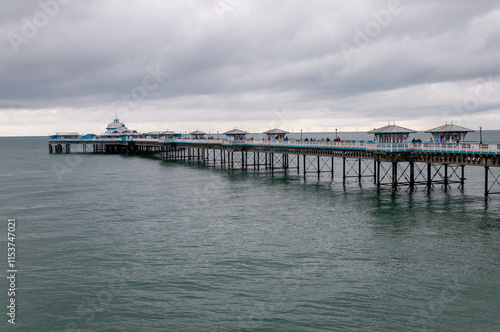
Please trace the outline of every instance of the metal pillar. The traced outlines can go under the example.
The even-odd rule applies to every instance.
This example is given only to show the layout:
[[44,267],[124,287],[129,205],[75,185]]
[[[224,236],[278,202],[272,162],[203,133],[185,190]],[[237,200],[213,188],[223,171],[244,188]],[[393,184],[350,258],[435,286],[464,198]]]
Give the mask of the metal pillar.
[[306,155],[303,155],[303,174],[305,178],[306,176],[307,171],[306,162]]
[[488,179],[489,171],[489,167],[487,166],[485,166],[485,193],[484,191],[485,200],[489,199],[488,198],[489,192],[489,187],[488,189],[489,183]]
[[397,162],[393,162],[392,165],[392,191],[396,191],[397,190],[398,180],[398,171],[397,173],[398,168],[398,164]]
[[411,160],[410,163],[409,168],[410,166],[410,180],[409,182],[410,190],[413,190],[415,185],[415,175],[414,170],[415,166],[413,160]]
[[317,175],[319,179],[320,177],[321,170],[320,161],[320,156],[317,156]]
[[465,175],[465,165],[461,165],[461,171],[460,186],[463,190],[464,187]]
[[433,164],[429,163],[427,165],[427,189],[430,191],[432,184],[432,165]]
[[343,156],[343,185],[345,185],[346,181],[346,158],[347,157]]
[[361,183],[362,173],[362,161],[360,158],[358,161],[358,182]]
[[449,181],[448,176],[448,165],[446,164],[444,164],[444,185],[445,191],[447,190]]
[[376,163],[377,164],[376,179],[377,188],[380,188],[381,184],[380,172],[381,170],[381,161],[379,160],[377,160]]
[[331,160],[331,177],[333,180],[334,176],[334,158],[332,155]]

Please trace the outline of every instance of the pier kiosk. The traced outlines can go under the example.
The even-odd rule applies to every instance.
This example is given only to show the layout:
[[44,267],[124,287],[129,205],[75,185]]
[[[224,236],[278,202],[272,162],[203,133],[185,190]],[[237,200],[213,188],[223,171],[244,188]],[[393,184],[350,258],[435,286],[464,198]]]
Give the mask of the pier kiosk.
[[181,135],[173,131],[164,131],[158,136],[159,138],[172,139],[175,137],[179,137],[177,136]]
[[80,134],[76,132],[59,132],[55,134],[50,136],[52,139],[76,139],[80,138]]
[[426,133],[431,133],[433,137],[433,142],[440,143],[457,143],[461,141],[465,141],[466,134],[469,132],[474,132],[474,130],[459,126],[452,124],[446,124],[442,126],[427,130]]
[[397,143],[408,143],[408,138],[410,133],[416,133],[416,131],[393,124],[388,125],[377,129],[370,130],[368,133],[373,133],[375,137],[375,141],[378,143],[390,143],[388,144]]
[[227,136],[228,140],[245,140],[245,138],[248,133],[248,132],[240,130],[235,128],[235,129],[222,133],[225,134]]
[[198,130],[194,131],[188,134],[192,136],[192,139],[203,139],[205,134],[207,133]]
[[154,132],[144,133],[144,137],[147,138],[160,138],[161,132],[159,131],[152,131]]
[[288,134],[288,132],[287,131],[275,128],[264,132],[264,134],[266,134],[268,138],[268,140],[282,140],[284,139],[286,134]]

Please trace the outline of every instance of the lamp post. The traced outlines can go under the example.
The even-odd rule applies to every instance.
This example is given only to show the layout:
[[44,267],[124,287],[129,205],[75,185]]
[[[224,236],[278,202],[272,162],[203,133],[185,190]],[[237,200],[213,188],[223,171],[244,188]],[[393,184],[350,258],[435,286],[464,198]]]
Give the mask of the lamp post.
[[302,140],[302,128],[301,130],[301,142]]
[[337,128],[335,129],[336,135],[336,139],[338,139]]
[[217,138],[219,141],[219,131],[217,131]]
[[482,126],[480,126],[480,144],[484,144],[482,142]]

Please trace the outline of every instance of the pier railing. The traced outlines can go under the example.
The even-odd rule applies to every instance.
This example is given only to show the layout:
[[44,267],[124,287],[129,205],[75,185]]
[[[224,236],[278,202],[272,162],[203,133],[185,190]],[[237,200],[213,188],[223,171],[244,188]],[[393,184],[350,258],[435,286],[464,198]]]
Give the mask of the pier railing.
[[463,143],[383,143],[356,141],[296,141],[292,140],[288,141],[282,140],[228,140],[206,139],[181,139],[135,138],[89,138],[85,139],[79,138],[73,138],[69,139],[63,138],[54,139],[50,138],[48,142],[55,143],[72,143],[89,144],[103,142],[114,142],[118,143],[123,142],[160,143],[175,143],[203,145],[242,146],[249,146],[297,148],[311,148],[326,149],[349,150],[358,150],[374,152],[423,152],[477,154],[489,154],[500,155],[500,144],[496,143],[482,144],[469,142]]

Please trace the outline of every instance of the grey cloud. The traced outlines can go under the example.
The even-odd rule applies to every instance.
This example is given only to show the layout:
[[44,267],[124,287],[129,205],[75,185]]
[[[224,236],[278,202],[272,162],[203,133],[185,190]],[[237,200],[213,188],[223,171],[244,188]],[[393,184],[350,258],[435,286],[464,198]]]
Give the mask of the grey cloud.
[[[208,118],[207,112],[222,120],[229,110],[253,111],[251,118],[266,117],[264,110],[271,110],[286,106],[293,112],[325,109],[336,115],[340,110],[360,112],[356,116],[370,117],[371,113],[358,105],[355,99],[370,95],[427,84],[448,82],[452,84],[489,76],[500,78],[498,59],[500,55],[500,5],[495,1],[401,1],[401,13],[391,16],[389,24],[353,54],[350,61],[346,60],[340,46],[343,42],[355,46],[356,27],[363,31],[367,23],[374,20],[374,14],[387,9],[388,1],[295,1],[225,1],[232,8],[221,13],[220,6],[224,1],[179,1],[151,2],[129,1],[118,4],[111,1],[73,1],[61,6],[58,13],[25,44],[20,44],[18,55],[14,52],[7,37],[11,31],[21,35],[22,17],[31,18],[40,8],[38,3],[27,1],[5,1],[0,16],[0,34],[6,37],[0,42],[0,107],[7,109],[14,105],[29,109],[107,107],[142,83],[148,66],[158,66],[169,75],[157,88],[151,90],[139,106],[155,112],[187,110]],[[371,106],[387,116],[404,109],[410,117],[417,109],[421,116],[432,115],[449,107],[449,98],[425,108],[400,105],[389,107],[383,103]],[[498,107],[495,100],[487,101],[470,112],[484,112]]]

